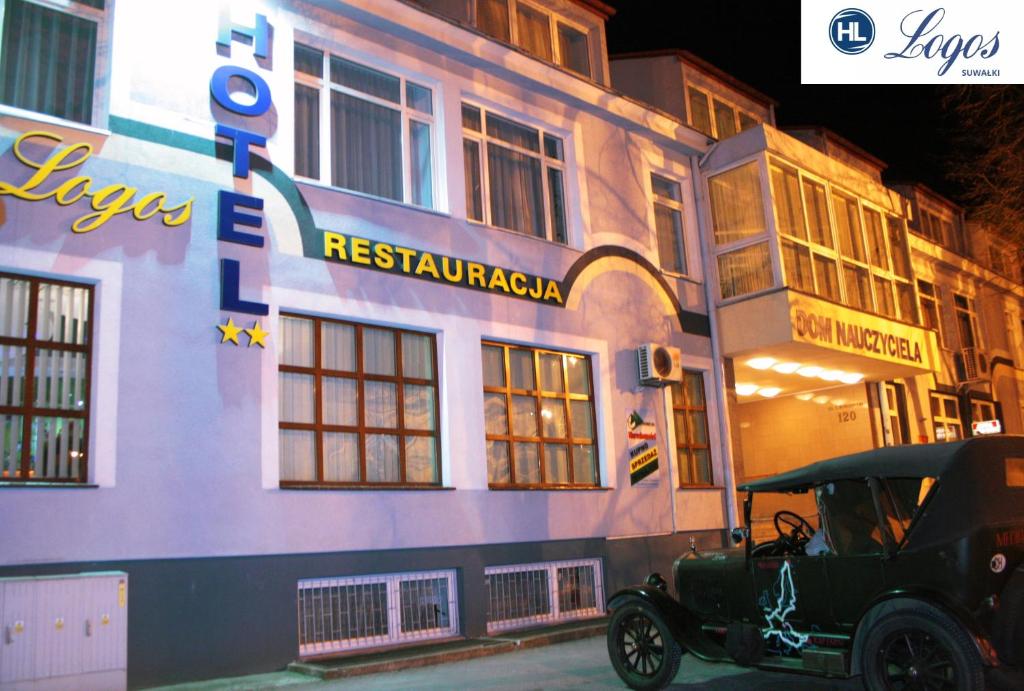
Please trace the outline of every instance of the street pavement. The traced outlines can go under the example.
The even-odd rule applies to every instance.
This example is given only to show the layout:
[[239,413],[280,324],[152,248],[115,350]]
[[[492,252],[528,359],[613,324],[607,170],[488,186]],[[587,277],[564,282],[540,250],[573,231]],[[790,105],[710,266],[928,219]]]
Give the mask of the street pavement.
[[[324,691],[330,689],[392,691],[440,691],[488,689],[494,691],[525,691],[613,689],[625,689],[609,662],[604,636],[595,637],[457,662],[324,682],[295,672],[281,672],[163,687],[163,691],[267,691],[288,687],[286,691]],[[850,691],[862,689],[859,679],[838,681],[800,675],[753,671],[733,665],[706,663],[684,654],[680,671],[670,688],[676,691]]]
[[[347,689],[447,691],[454,689],[479,689],[529,691],[555,689],[625,689],[609,662],[604,636],[586,639],[458,662],[316,684],[315,689]],[[750,671],[736,666],[702,662],[689,655],[684,655],[680,671],[670,689],[678,690],[722,690],[765,691],[783,689],[787,691],[850,690],[863,688],[858,680],[830,681],[807,676]]]

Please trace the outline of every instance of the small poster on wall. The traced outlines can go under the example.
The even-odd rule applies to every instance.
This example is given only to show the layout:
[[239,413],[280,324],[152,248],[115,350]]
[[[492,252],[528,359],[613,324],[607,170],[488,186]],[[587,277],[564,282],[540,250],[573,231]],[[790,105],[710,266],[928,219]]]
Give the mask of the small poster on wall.
[[627,436],[629,456],[630,484],[636,485],[646,478],[651,476],[659,469],[659,460],[656,442],[656,427],[648,411],[639,411],[635,410],[627,417]]

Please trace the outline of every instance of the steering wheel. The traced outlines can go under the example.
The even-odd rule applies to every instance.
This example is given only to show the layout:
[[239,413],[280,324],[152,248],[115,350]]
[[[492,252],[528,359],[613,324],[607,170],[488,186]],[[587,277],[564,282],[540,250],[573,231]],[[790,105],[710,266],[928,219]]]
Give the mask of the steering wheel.
[[[816,533],[815,529],[801,516],[791,511],[785,510],[781,510],[775,513],[773,520],[774,526],[780,538],[795,546],[807,541]],[[783,526],[789,527],[788,531],[783,528]]]

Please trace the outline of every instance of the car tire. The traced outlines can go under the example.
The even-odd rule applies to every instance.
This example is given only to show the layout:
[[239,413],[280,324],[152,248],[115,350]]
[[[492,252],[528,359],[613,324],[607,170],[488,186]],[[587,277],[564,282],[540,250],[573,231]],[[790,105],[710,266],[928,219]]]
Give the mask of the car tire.
[[672,635],[661,614],[651,604],[636,600],[627,603],[615,610],[609,623],[607,645],[610,659],[617,674],[630,688],[646,690],[663,688],[671,683],[678,672],[683,651]]
[[916,688],[929,689],[954,689],[958,691],[984,691],[984,667],[971,637],[957,622],[939,612],[923,609],[897,611],[885,616],[876,622],[865,638],[862,656],[863,682],[867,691],[886,691],[890,689]]

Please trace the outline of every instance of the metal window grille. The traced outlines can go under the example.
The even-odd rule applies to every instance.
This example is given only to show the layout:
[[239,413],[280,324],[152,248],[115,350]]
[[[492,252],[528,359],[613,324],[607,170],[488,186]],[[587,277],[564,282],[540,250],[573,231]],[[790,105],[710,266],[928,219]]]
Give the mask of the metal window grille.
[[604,612],[604,596],[601,559],[580,560],[511,565],[485,568],[485,575],[488,598],[487,627],[489,633],[511,629],[599,616]]
[[320,579],[305,579],[298,582],[299,657],[312,657],[358,649],[452,636],[458,634],[458,610],[454,569],[444,571],[390,574]]

